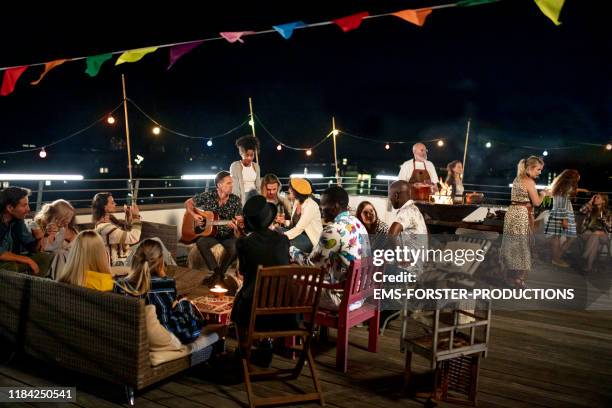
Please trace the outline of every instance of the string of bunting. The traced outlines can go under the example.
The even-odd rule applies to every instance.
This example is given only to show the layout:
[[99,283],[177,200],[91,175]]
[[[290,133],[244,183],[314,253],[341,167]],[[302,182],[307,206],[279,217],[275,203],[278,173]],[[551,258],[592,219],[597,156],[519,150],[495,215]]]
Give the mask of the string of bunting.
[[[290,39],[296,29],[311,28],[335,24],[345,33],[359,28],[363,20],[391,16],[397,17],[418,26],[423,26],[428,16],[435,10],[456,7],[468,7],[497,2],[502,0],[461,0],[454,3],[416,9],[406,9],[395,12],[372,15],[366,11],[328,21],[308,24],[302,21],[298,21],[272,26],[272,30],[251,31],[220,32],[219,36],[191,41],[158,45],[135,49],[117,51],[91,56],[58,59],[53,61],[25,65],[0,68],[4,75],[0,92],[0,96],[6,96],[12,93],[20,77],[28,68],[45,66],[37,80],[30,82],[34,86],[38,85],[50,71],[65,63],[85,60],[86,72],[91,78],[98,75],[104,63],[112,59],[114,55],[120,54],[114,65],[137,62],[147,55],[155,52],[160,49],[169,48],[169,61],[168,70],[172,68],[180,58],[206,42],[220,40],[225,40],[230,43],[244,43],[243,37],[274,33],[278,33],[286,40]],[[542,12],[557,25],[560,25],[559,18],[565,0],[533,0]]]

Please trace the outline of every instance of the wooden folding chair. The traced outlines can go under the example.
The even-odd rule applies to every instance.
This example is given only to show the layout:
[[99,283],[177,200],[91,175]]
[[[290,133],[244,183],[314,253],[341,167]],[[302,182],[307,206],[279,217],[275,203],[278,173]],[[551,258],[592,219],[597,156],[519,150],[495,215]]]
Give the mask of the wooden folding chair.
[[[245,382],[250,407],[267,406],[287,404],[294,404],[312,401],[319,401],[320,405],[324,406],[324,400],[318,374],[310,349],[316,326],[315,322],[304,322],[304,328],[260,330],[256,326],[257,318],[264,316],[299,314],[316,315],[320,298],[323,273],[319,267],[292,266],[259,267],[253,298],[250,321],[245,344],[247,349],[242,352],[242,363]],[[256,369],[250,364],[251,350],[253,346],[253,341],[270,338],[290,337],[297,336],[302,338],[302,346],[294,368],[286,369]],[[253,392],[252,381],[263,380],[294,380],[298,378],[307,358],[311,373],[315,392],[295,395],[285,395],[262,398],[257,398]],[[238,333],[239,344],[243,344],[240,338]]]

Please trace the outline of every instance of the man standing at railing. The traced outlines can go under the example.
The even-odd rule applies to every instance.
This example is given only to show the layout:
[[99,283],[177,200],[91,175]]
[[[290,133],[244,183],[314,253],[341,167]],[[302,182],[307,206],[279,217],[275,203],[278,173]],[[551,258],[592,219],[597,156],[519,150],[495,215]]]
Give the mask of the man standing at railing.
[[438,177],[434,166],[432,162],[427,160],[427,147],[422,143],[416,143],[412,149],[414,158],[403,163],[398,176],[398,180],[402,180],[408,182],[411,188],[411,195],[414,200],[423,200],[428,201],[429,195],[438,191]]
[[18,187],[7,187],[0,192],[0,210],[2,219],[0,223],[0,269],[4,269],[19,272],[27,272],[41,276],[46,276],[50,265],[51,255],[40,251],[40,241],[35,238],[26,226],[24,220],[30,211],[28,198],[29,190]]
[[[212,275],[204,281],[205,285],[213,286],[217,283],[222,282],[229,267],[237,257],[235,229],[241,228],[243,222],[240,198],[232,193],[233,183],[230,173],[226,171],[221,171],[216,176],[215,180],[216,190],[204,192],[189,199],[185,203],[186,209],[201,226],[204,221],[203,216],[197,213],[195,209],[212,212],[218,216],[219,221],[227,221],[226,225],[219,225],[215,236],[202,236],[197,239],[196,244]],[[210,249],[220,243],[224,248],[225,252],[223,261],[219,264]]]

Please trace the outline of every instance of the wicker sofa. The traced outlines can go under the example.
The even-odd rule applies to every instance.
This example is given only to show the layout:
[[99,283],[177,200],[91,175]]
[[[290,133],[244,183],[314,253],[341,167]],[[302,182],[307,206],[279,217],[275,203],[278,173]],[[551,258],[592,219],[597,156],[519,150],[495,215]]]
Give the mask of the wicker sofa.
[[[47,279],[1,270],[0,276],[0,340],[3,345],[44,361],[125,386],[128,400],[133,405],[134,392],[208,359],[216,348],[223,348],[223,342],[218,342],[190,355],[153,367],[149,355],[149,344],[145,324],[145,306],[142,300],[55,282]],[[201,275],[187,280],[182,285],[185,291],[190,281],[201,281]],[[202,272],[182,270],[183,274],[197,274]]]

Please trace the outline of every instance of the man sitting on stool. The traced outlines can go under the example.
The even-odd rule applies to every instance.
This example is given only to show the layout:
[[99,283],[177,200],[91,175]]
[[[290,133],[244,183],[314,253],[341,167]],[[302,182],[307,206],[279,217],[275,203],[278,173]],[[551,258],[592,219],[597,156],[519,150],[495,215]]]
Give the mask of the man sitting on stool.
[[[203,217],[195,212],[195,208],[206,211],[210,211],[218,215],[219,219],[231,221],[226,225],[217,226],[216,236],[200,237],[196,242],[197,247],[213,275],[205,280],[204,284],[212,287],[222,281],[228,268],[237,257],[235,246],[236,242],[235,231],[242,223],[240,198],[232,193],[233,182],[230,173],[226,171],[221,171],[216,176],[215,180],[216,190],[204,192],[189,199],[185,202],[186,209],[198,223],[203,224]],[[217,261],[210,249],[219,243],[225,248],[225,256],[220,265]]]

